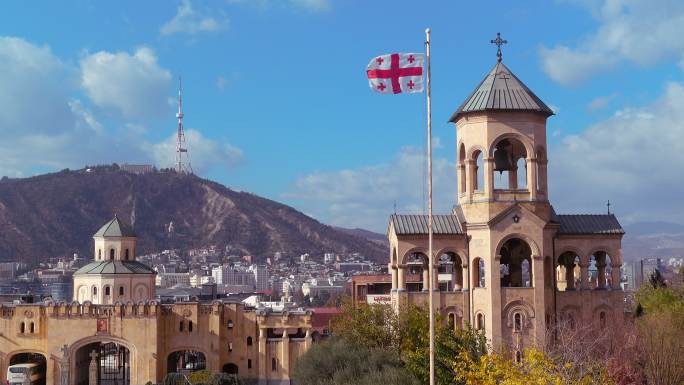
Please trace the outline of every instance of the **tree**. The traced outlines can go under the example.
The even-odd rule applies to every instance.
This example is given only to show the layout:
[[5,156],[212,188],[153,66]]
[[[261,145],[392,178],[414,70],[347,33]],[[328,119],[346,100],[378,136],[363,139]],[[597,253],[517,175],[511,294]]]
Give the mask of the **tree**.
[[338,337],[334,337],[312,346],[295,364],[292,377],[293,383],[300,385],[372,385],[379,384],[418,385],[419,383],[403,366],[399,358],[394,352],[380,349],[370,349]]
[[666,288],[667,286],[666,282],[665,282],[664,278],[658,269],[656,268],[653,272],[649,277],[649,282],[651,286],[655,289],[656,288]]

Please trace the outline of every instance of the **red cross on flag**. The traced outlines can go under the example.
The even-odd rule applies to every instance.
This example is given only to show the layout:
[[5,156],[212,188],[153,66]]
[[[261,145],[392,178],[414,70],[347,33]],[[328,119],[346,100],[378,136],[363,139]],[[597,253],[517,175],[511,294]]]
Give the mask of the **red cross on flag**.
[[369,80],[369,85],[374,91],[382,93],[414,93],[423,92],[423,69],[424,55],[417,53],[396,53],[392,54],[382,55],[372,59],[367,66],[367,76]]

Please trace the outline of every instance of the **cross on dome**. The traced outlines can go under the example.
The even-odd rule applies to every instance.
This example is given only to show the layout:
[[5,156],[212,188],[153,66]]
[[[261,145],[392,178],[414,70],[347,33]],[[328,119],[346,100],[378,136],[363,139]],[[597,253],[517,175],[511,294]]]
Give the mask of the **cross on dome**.
[[497,32],[497,36],[496,39],[493,39],[489,42],[497,46],[497,61],[500,62],[502,61],[502,53],[501,46],[508,43],[507,40],[502,39],[500,35],[500,32]]

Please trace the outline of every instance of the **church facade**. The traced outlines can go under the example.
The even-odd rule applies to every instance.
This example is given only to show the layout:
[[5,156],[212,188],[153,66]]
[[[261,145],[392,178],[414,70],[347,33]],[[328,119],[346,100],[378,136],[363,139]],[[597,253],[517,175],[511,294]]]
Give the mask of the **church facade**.
[[45,374],[45,385],[75,385],[160,383],[168,373],[189,373],[200,369],[237,374],[242,378],[257,380],[259,384],[288,384],[293,363],[312,345],[312,312],[296,309],[278,311],[250,308],[241,303],[217,301],[164,304],[154,301],[154,282],[155,272],[135,259],[136,239],[132,229],[115,217],[95,234],[94,261],[78,270],[74,276],[74,302],[0,305],[0,380],[5,384],[8,365],[39,361]]
[[[494,348],[509,350],[519,357],[524,348],[543,345],[555,327],[607,327],[623,318],[623,297],[620,282],[622,228],[613,214],[581,215],[558,215],[549,201],[547,178],[547,147],[546,120],[555,113],[500,61],[494,67],[451,117],[450,121],[456,125],[457,175],[457,205],[450,214],[433,216],[434,281],[436,307],[447,321],[458,327],[467,323],[483,331]],[[394,215],[389,220],[390,261],[388,265],[392,278],[391,302],[396,309],[407,304],[427,305],[429,272],[427,215]]]

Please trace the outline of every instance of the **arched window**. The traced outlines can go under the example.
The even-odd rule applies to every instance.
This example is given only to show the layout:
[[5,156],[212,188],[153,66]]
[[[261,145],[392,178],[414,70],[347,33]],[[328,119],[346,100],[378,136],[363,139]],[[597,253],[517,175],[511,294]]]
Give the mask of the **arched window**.
[[277,369],[277,362],[276,358],[272,358],[272,370],[274,373]]
[[247,368],[250,369],[252,368],[252,361],[253,360],[249,359],[247,361]]
[[532,281],[531,263],[532,259],[530,246],[523,240],[516,237],[505,242],[501,247],[499,252],[501,256],[500,261],[500,283],[501,287],[532,287]]
[[96,296],[97,294],[97,287],[95,286],[92,287],[92,292],[93,296]]
[[253,342],[252,337],[250,336],[248,336],[246,342],[247,342],[247,346],[252,346]]
[[102,249],[98,249],[98,260],[101,260],[102,258]]
[[527,178],[527,162],[526,158],[522,157],[518,159],[516,166],[517,178],[517,189],[527,189],[528,185]]
[[526,161],[527,153],[525,147],[521,141],[515,138],[504,138],[497,141],[493,149],[494,167],[493,171],[494,189],[513,190],[524,188],[519,185],[520,180],[527,186],[526,173]]
[[605,329],[606,325],[606,313],[603,311],[601,311],[599,315],[599,321],[600,327],[601,329]]
[[478,313],[476,317],[476,329],[480,331],[484,331],[485,329],[485,318],[484,314],[480,313]]
[[111,248],[113,249],[110,249],[110,260],[114,260],[115,256],[115,249]]
[[517,311],[514,315],[514,331],[519,332],[522,330],[522,314],[518,312]]
[[472,283],[473,287],[477,288],[481,288],[485,287],[485,264],[483,259],[478,257],[473,260]]
[[110,294],[110,288],[109,286],[105,286],[104,292],[105,296],[110,296],[111,292]]
[[181,320],[179,324],[179,331],[182,332],[184,331],[184,321]]
[[119,288],[119,296],[123,296],[124,294],[124,288],[125,287],[121,286]]
[[522,360],[523,356],[521,351],[517,350],[515,353],[515,362],[518,363],[522,363]]
[[449,313],[448,316],[448,323],[449,327],[453,329],[455,324],[455,317],[454,313]]
[[188,326],[188,331],[191,332],[193,331],[193,322],[194,321],[190,320]]
[[25,333],[25,322],[21,322],[20,327],[20,333],[23,334]]
[[458,158],[459,156],[459,172],[460,172],[458,184],[459,184],[459,193],[466,193],[466,176],[464,171],[465,165],[466,154],[465,153],[465,145],[462,143],[460,144]]
[[477,150],[473,155],[475,161],[473,166],[474,168],[472,173],[473,183],[473,191],[481,192],[484,191],[484,159],[482,151]]
[[129,249],[125,249],[125,260],[129,260]]
[[34,333],[35,329],[34,321],[30,323],[29,331],[32,335]]

